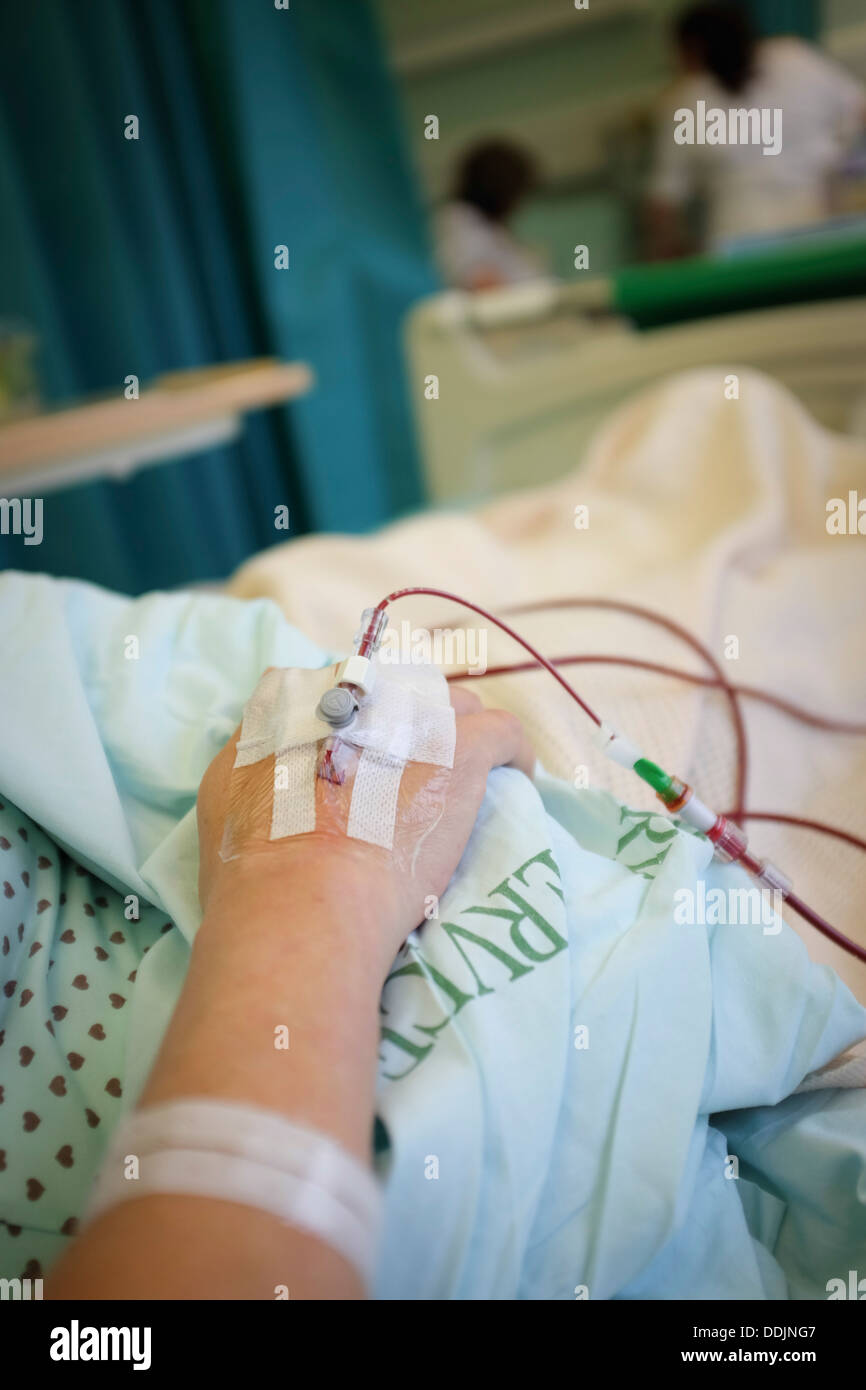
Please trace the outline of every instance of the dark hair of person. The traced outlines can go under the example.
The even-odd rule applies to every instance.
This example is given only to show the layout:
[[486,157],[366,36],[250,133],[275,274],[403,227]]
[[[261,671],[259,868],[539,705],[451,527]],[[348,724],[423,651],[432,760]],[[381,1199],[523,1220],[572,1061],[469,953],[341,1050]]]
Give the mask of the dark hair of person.
[[497,222],[505,220],[516,207],[536,186],[537,176],[535,161],[529,153],[507,140],[489,140],[473,146],[463,157],[458,169],[454,192],[457,199],[473,206],[489,219]]
[[675,33],[679,46],[695,58],[703,68],[712,73],[724,88],[733,93],[741,91],[753,73],[756,37],[748,16],[740,5],[733,3],[711,2],[693,5],[679,15],[675,24]]

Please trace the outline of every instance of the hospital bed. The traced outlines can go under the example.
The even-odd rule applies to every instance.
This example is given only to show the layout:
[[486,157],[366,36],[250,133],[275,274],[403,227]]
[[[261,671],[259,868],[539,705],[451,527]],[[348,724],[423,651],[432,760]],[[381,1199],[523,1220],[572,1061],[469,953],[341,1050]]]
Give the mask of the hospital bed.
[[757,252],[724,260],[703,259],[626,269],[612,276],[565,284],[544,280],[475,295],[452,291],[420,301],[408,320],[406,337],[416,419],[429,497],[435,503],[465,502],[556,478],[577,465],[593,433],[616,405],[641,388],[688,367],[719,365],[727,375],[745,366],[760,370],[787,387],[818,422],[835,431],[866,437],[866,237],[860,234]]
[[[509,835],[478,835],[424,940],[427,955],[394,972],[386,1007],[390,1037],[421,1036],[423,1064],[383,1077],[378,1096],[389,1183],[379,1297],[561,1297],[557,1271],[592,1271],[592,1298],[820,1298],[856,1265],[865,1225],[855,1177],[862,1152],[862,1090],[804,1094],[862,1030],[859,1013],[826,972],[810,970],[791,933],[753,941],[743,930],[719,931],[712,943],[663,919],[660,878],[645,883],[645,848],[617,879],[595,836],[606,815],[615,842],[625,813],[605,792],[631,799],[631,785],[601,781],[601,756],[546,673],[490,676],[484,698],[520,713],[544,764],[558,775],[556,852],[569,890],[547,892],[562,907],[573,902],[573,950],[551,949],[549,935],[515,984],[489,985],[490,952],[459,977],[475,984],[461,997],[447,973],[462,964],[444,924],[478,947],[479,923],[497,919],[489,900],[519,874],[520,894],[498,919],[513,920],[549,831],[527,783],[505,769],[490,793],[526,798],[501,810]],[[201,774],[264,666],[317,666],[326,647],[344,652],[360,608],[404,585],[438,585],[488,606],[531,605],[518,622],[545,653],[577,652],[585,662],[572,676],[594,705],[645,749],[691,776],[711,803],[729,806],[733,733],[703,686],[648,687],[603,666],[612,655],[683,663],[683,652],[653,628],[615,629],[607,611],[578,624],[548,600],[563,593],[617,595],[675,617],[717,649],[735,633],[743,649],[731,674],[743,685],[769,686],[810,710],[853,715],[864,668],[857,655],[863,551],[823,530],[826,489],[846,495],[850,466],[864,466],[866,448],[818,431],[790,395],[751,371],[742,377],[749,410],[728,410],[713,370],[667,380],[617,412],[578,478],[594,524],[574,545],[572,479],[457,514],[435,510],[368,537],[305,536],[257,556],[228,586],[236,597],[273,597],[295,627],[284,625],[274,605],[233,603],[219,596],[151,595],[135,600],[12,576],[29,600],[0,604],[3,650],[19,652],[18,669],[6,664],[5,793],[34,820],[10,829],[5,852],[32,853],[31,871],[74,873],[72,861],[120,884],[94,900],[126,936],[122,893],[132,888],[154,907],[135,944],[148,954],[127,1007],[110,1017],[121,1057],[124,1097],[138,1093],[179,993],[198,910],[193,805]],[[466,438],[465,451],[433,494],[439,499],[485,483],[487,492],[565,472],[581,462],[582,410],[609,411],[625,393],[703,358],[677,356],[675,334],[729,331],[738,320],[812,314],[800,357],[803,392],[813,388],[817,344],[853,370],[826,373],[825,397],[844,379],[852,389],[828,404],[842,421],[856,406],[864,301],[783,306],[642,331],[613,316],[611,284],[586,284],[579,314],[568,297],[491,322],[493,299],[478,302],[479,322],[450,325],[462,354],[421,355],[415,370],[440,375],[441,395],[418,406]],[[808,728],[794,745],[784,711],[759,705],[751,711],[750,805],[857,828],[864,766],[862,744]],[[755,845],[797,873],[798,888],[855,934],[866,880],[863,858],[834,840],[771,839],[760,821]],[[52,1261],[67,1233],[29,1219],[26,1253]],[[117,680],[117,633],[140,633],[143,657],[132,678]],[[568,844],[568,815],[583,807],[585,843],[579,862]],[[419,1156],[441,1156],[442,1181],[419,1184]],[[759,328],[730,347],[739,365],[762,346]],[[439,1019],[443,980],[461,1010],[457,1025]],[[411,609],[416,622],[439,622],[443,599],[427,590],[430,610]],[[594,1038],[591,1052],[570,1045],[575,1018]],[[29,1194],[5,1214],[20,1229],[32,1212]],[[726,1182],[727,1155],[744,1155],[743,1181]],[[763,350],[782,358],[783,332],[770,324]],[[682,860],[668,865],[668,902],[682,883]],[[43,906],[72,911],[73,897],[51,891]],[[68,854],[38,856],[46,830]],[[621,366],[629,343],[637,365],[624,385]],[[64,768],[63,797],[42,769]],[[8,1002],[17,1031],[34,1015]],[[861,968],[850,960],[852,989],[865,985]],[[65,1188],[62,1213],[80,1210]],[[536,1278],[523,1276],[524,1249]]]

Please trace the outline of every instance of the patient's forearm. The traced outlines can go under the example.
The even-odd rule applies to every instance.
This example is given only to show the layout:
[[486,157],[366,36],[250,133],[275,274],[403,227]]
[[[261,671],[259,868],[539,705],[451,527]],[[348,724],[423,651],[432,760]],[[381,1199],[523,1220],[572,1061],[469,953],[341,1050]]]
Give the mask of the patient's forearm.
[[[357,1159],[368,1162],[372,1135],[380,991],[396,951],[420,920],[428,895],[443,892],[466,848],[492,767],[509,764],[531,773],[535,756],[518,721],[502,710],[484,710],[476,696],[455,686],[450,692],[457,719],[456,749],[444,807],[413,849],[411,874],[394,854],[343,833],[347,812],[318,790],[316,832],[269,839],[273,770],[265,761],[241,770],[240,794],[246,797],[240,856],[226,864],[221,855],[239,730],[208,767],[199,791],[200,898],[205,907],[184,990],[140,1104],[199,1099],[244,1102],[276,1111],[335,1140]],[[363,1292],[355,1270],[323,1242],[293,1230],[255,1207],[190,1196],[144,1196],[109,1209],[73,1245],[48,1279],[49,1297],[274,1297],[278,1286],[287,1286],[291,1297],[353,1297]],[[413,808],[429,789],[431,768],[409,763],[402,777],[395,836],[418,840]],[[289,1029],[289,1049],[276,1047],[278,1029]]]
[[[209,910],[196,940],[184,991],[140,1104],[195,1097],[241,1101],[269,1108],[325,1133],[363,1161],[369,1158],[373,1118],[379,994],[387,965],[381,945],[384,935],[360,882],[353,883],[350,864],[330,872],[258,877],[251,865],[241,865]],[[187,1196],[145,1196],[110,1209],[75,1242],[47,1282],[51,1297],[274,1298],[280,1285],[293,1297],[358,1297],[363,1293],[357,1273],[331,1248],[252,1207]],[[288,1049],[275,1045],[282,1029],[288,1029]]]
[[[185,988],[142,1100],[143,1106],[190,1095],[242,1100],[268,1107],[329,1134],[359,1158],[369,1156],[378,1040],[378,999],[389,963],[384,957],[376,904],[367,901],[368,885],[353,882],[350,864],[322,865],[322,873],[308,872],[310,851],[306,851],[303,877],[281,870],[261,877],[246,864],[209,910],[196,939]],[[288,1049],[278,1047],[277,1029],[288,1029]]]

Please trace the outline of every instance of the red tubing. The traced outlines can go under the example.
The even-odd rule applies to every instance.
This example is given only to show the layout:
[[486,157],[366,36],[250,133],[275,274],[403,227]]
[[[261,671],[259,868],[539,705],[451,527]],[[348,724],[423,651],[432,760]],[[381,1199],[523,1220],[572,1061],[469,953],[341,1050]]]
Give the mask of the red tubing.
[[[713,680],[638,659],[601,656],[568,657],[549,660],[504,621],[480,606],[447,591],[428,587],[410,587],[392,592],[376,606],[375,613],[380,613],[399,598],[420,595],[442,598],[471,610],[498,627],[525,649],[537,664],[549,672],[598,727],[602,721],[557,669],[557,664],[593,662],[627,665],[652,670],[723,690],[730,703],[737,746],[736,806],[727,818],[719,817],[717,825],[725,818],[732,822],[748,818],[797,825],[837,837],[866,851],[866,842],[848,832],[798,817],[747,812],[744,805],[747,770],[747,742],[739,701],[740,694],[764,700],[790,715],[820,727],[850,734],[866,732],[866,727],[813,715],[767,692],[751,687],[738,688],[729,682],[713,656],[692,634],[671,619],[636,605],[608,599],[561,599],[515,606],[505,611],[515,613],[565,607],[598,608],[628,613],[665,628],[700,654],[714,673]],[[784,900],[805,920],[834,943],[866,964],[866,949],[836,929],[794,893],[788,891]],[[763,865],[746,849],[735,858],[755,877],[760,877]],[[375,624],[371,622],[358,648],[358,655],[367,655],[371,648]],[[489,669],[482,674],[489,675],[531,669],[527,662]],[[448,679],[464,679],[472,673],[451,675]]]
[[748,771],[748,750],[746,733],[738,696],[713,655],[693,634],[673,620],[650,609],[623,601],[600,598],[566,598],[517,605],[505,610],[510,614],[565,608],[589,608],[626,613],[665,629],[695,651],[712,670],[729,703],[736,740],[736,770],[733,819],[738,819],[744,803]]
[[[403,597],[415,595],[424,595],[441,598],[458,604],[475,612],[498,627],[530,653],[536,662],[547,670],[578,704],[596,726],[601,727],[601,719],[557,670],[555,666],[531,644],[501,619],[479,606],[452,593],[435,588],[421,587],[412,587],[399,590],[390,594],[377,605],[376,612],[381,611],[392,602]],[[359,650],[359,654],[365,655],[364,643],[368,640],[366,634]]]

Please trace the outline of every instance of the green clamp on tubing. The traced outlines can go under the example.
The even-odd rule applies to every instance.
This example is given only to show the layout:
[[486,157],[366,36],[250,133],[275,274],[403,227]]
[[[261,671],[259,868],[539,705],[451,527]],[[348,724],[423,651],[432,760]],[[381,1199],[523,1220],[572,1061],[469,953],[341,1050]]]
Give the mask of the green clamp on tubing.
[[647,784],[665,801],[672,799],[671,794],[673,788],[674,778],[653,762],[645,758],[640,758],[634,765],[634,770],[641,778]]

